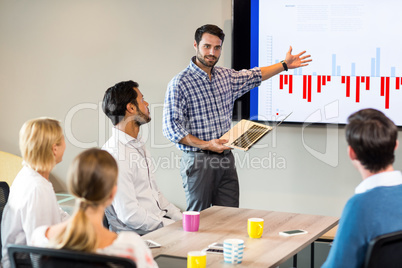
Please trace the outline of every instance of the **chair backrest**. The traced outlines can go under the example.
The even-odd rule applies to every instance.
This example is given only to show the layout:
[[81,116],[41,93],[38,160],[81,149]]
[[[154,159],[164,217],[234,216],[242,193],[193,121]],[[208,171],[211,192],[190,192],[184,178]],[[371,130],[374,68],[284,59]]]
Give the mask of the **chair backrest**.
[[1,181],[5,181],[7,182],[10,187],[16,176],[21,169],[22,167],[22,158],[18,156],[2,151],[0,151],[0,179]]
[[368,249],[366,254],[365,265],[364,267],[369,268],[377,268],[382,267],[393,268],[402,267],[402,231],[397,231],[399,232],[395,232],[379,236],[372,240],[369,244]]
[[136,268],[136,264],[131,260],[126,258],[106,255],[91,253],[86,253],[77,251],[57,249],[35,247],[23,245],[8,245],[8,252],[11,264],[11,268],[48,268],[52,267],[63,268],[112,268]]
[[[1,223],[3,211],[6,204],[8,200],[9,192],[9,185],[6,183],[8,182],[0,181],[0,223]],[[1,227],[0,229],[0,252],[1,252],[2,245],[1,242]],[[0,253],[0,259],[1,261],[2,256]]]

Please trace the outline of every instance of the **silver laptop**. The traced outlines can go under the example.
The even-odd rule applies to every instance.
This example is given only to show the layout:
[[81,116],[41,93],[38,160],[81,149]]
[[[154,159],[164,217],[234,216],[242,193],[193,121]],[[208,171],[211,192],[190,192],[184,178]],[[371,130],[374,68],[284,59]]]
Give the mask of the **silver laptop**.
[[225,145],[231,148],[234,148],[246,151],[259,140],[265,135],[281,124],[285,120],[293,113],[291,112],[274,127],[269,126],[249,120],[243,119],[221,137],[220,139],[225,139],[229,140]]

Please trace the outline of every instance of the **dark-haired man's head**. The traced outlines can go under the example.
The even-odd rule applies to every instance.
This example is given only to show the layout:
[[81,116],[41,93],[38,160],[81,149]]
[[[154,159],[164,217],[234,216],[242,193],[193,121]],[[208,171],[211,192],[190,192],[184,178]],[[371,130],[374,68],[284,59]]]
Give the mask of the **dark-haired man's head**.
[[225,34],[223,32],[218,26],[208,24],[203,26],[202,26],[196,30],[195,35],[194,47],[196,51],[196,64],[201,68],[205,70],[204,68],[209,69],[215,66],[218,61],[220,57]]
[[346,127],[346,139],[349,145],[353,150],[357,158],[364,168],[372,173],[377,173],[393,164],[395,158],[394,154],[397,144],[397,138],[398,130],[394,123],[380,111],[373,109],[364,109],[350,115],[348,119],[348,124]]
[[142,93],[138,90],[139,85],[137,82],[131,81],[124,81],[117,84],[107,89],[104,96],[102,106],[103,111],[106,115],[112,122],[113,125],[117,125],[124,120],[126,116],[130,116],[130,120],[134,120],[137,125],[141,125],[149,122],[151,119],[148,108],[148,103],[144,99]]
[[198,46],[200,42],[204,33],[206,33],[217,36],[222,42],[223,45],[225,35],[222,29],[215,25],[210,24],[206,24],[198,28],[195,33],[195,38],[194,38]]

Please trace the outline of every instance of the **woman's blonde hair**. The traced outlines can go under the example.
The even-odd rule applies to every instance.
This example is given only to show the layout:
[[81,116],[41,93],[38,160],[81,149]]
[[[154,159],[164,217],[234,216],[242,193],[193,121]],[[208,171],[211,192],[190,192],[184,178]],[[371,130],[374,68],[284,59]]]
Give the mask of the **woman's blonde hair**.
[[70,167],[68,178],[68,189],[70,193],[76,197],[76,203],[77,207],[74,215],[64,231],[59,234],[55,239],[54,243],[56,248],[60,248],[90,252],[94,252],[98,247],[98,239],[94,227],[85,212],[88,207],[96,207],[105,203],[108,199],[113,189],[117,182],[118,169],[116,161],[107,151],[94,148],[83,152],[76,157]]
[[56,164],[56,160],[52,150],[54,144],[58,145],[62,142],[63,136],[63,132],[59,121],[49,118],[37,118],[25,122],[20,131],[19,136],[19,142],[21,154],[24,161],[32,168],[37,171],[51,171]]

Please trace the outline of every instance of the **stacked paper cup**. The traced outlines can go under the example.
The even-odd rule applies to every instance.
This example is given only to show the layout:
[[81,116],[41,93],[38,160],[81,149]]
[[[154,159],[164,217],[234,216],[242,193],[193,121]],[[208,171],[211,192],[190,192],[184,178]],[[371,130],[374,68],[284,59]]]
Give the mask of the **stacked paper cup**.
[[225,263],[240,264],[242,261],[243,257],[244,245],[244,241],[240,239],[228,239],[224,240],[224,259]]

